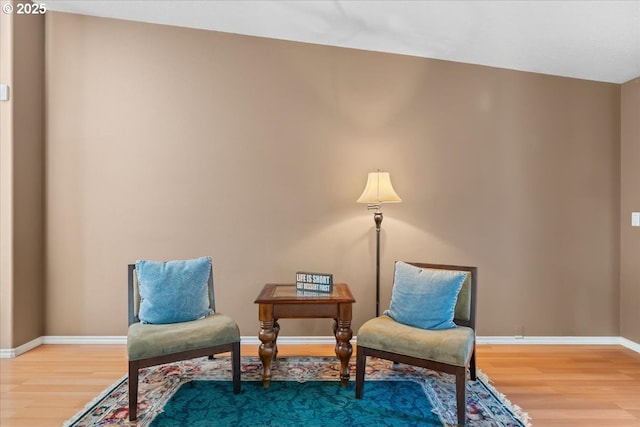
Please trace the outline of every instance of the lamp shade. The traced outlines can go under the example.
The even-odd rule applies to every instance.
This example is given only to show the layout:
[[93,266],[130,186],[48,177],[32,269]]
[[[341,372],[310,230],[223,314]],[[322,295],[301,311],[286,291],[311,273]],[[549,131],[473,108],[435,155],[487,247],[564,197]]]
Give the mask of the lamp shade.
[[401,202],[401,199],[394,190],[390,180],[390,176],[388,172],[369,172],[366,186],[362,194],[357,201],[359,203],[366,203],[374,205],[378,205],[384,203]]

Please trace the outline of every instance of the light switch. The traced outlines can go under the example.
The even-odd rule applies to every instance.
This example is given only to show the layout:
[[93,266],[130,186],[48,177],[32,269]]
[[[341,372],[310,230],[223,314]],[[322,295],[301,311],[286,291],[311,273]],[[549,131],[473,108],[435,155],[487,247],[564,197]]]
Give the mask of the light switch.
[[636,227],[640,227],[640,212],[632,212],[632,226]]
[[9,86],[5,84],[0,84],[0,101],[8,101],[9,99]]

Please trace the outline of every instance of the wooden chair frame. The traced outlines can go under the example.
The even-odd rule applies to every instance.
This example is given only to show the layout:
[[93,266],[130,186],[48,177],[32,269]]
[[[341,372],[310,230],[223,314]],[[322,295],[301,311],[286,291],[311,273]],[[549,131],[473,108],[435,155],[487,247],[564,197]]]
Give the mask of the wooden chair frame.
[[[455,375],[456,379],[456,393],[458,425],[464,427],[466,423],[466,370],[469,369],[471,380],[476,381],[476,367],[475,336],[472,353],[468,366],[463,367],[409,356],[375,349],[357,345],[356,350],[356,398],[362,398],[367,355],[393,361],[395,363],[401,363],[430,369]],[[471,276],[470,287],[470,307],[469,320],[455,318],[454,322],[459,326],[469,327],[475,331],[477,275],[477,267],[410,262],[409,264],[422,268],[453,270],[470,272]]]
[[[137,417],[138,389],[138,371],[142,368],[205,356],[212,358],[215,354],[231,352],[233,390],[236,394],[240,392],[241,386],[240,351],[240,341],[220,345],[186,351],[144,359],[136,360],[129,360],[128,367],[129,413],[129,420],[133,422]],[[133,276],[135,268],[135,264],[128,264],[128,299],[129,325],[140,321],[134,310],[134,289]],[[208,281],[210,304],[211,308],[215,311],[215,301],[213,285],[213,275],[211,271]]]

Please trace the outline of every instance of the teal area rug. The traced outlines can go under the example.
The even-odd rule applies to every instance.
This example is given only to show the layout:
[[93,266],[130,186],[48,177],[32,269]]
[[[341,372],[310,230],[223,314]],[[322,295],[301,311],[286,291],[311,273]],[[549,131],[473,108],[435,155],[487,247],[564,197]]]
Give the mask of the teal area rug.
[[[257,357],[243,357],[241,362],[242,376],[242,393],[234,395],[232,391],[230,361],[227,356],[210,360],[204,358],[147,368],[140,370],[138,421],[128,423],[128,386],[126,376],[110,387],[63,425],[71,427],[126,426],[149,427],[247,426],[254,427],[266,426],[275,427],[299,426],[318,427],[349,426],[452,426],[456,420],[455,395],[455,378],[450,375],[402,364],[394,366],[391,362],[374,358],[368,358],[363,400],[355,399],[354,385],[355,369],[353,360],[351,366],[351,381],[348,387],[341,387],[339,381],[339,361],[334,357],[283,357],[273,361],[271,387],[264,389],[261,383],[261,363]],[[528,416],[493,388],[485,375],[479,372],[479,380],[467,382],[467,427],[526,427],[531,425]]]
[[150,425],[153,427],[188,426],[252,427],[269,426],[287,427],[358,426],[401,427],[408,426],[443,426],[438,417],[434,415],[428,399],[415,398],[424,395],[421,383],[413,381],[372,381],[366,384],[366,395],[364,399],[355,399],[353,383],[346,387],[341,387],[338,381],[314,381],[302,383],[287,381],[274,382],[265,390],[260,381],[245,382],[240,396],[230,393],[233,383],[218,381],[193,381],[182,385],[165,406],[164,412],[158,415]]

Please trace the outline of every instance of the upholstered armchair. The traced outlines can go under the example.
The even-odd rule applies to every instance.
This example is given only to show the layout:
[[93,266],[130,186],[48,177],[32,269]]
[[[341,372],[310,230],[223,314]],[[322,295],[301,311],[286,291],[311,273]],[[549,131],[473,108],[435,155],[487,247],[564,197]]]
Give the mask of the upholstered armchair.
[[395,266],[394,283],[390,308],[382,315],[363,323],[357,334],[356,373],[356,397],[362,399],[367,355],[439,371],[455,375],[458,426],[466,426],[466,373],[468,368],[471,380],[476,380],[475,345],[475,324],[477,267],[416,263],[397,262]]
[[215,311],[215,303],[212,264],[209,256],[192,260],[163,262],[151,261],[139,261],[128,266],[129,322],[127,345],[129,364],[129,420],[137,419],[138,387],[138,372],[141,368],[204,356],[212,356],[219,353],[231,352],[233,385],[234,393],[240,393],[240,333],[237,324],[230,316]]

